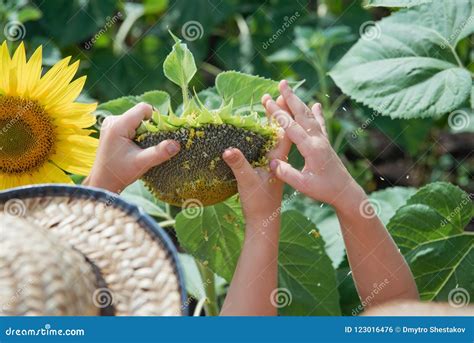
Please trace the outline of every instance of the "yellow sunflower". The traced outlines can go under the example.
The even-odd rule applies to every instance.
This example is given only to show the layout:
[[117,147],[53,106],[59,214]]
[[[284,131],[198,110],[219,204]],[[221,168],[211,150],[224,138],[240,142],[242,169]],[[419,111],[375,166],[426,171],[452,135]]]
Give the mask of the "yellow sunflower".
[[39,47],[27,62],[23,43],[22,42],[11,58],[5,41],[0,48],[0,189],[36,183],[71,183],[72,181],[66,172],[87,176],[93,163],[98,140],[89,136],[92,130],[85,130],[96,122],[92,113],[96,108],[96,104],[87,104],[74,102],[80,93],[86,80],[85,76],[72,81],[79,65],[79,60],[69,65],[70,57],[61,60],[42,76],[42,47]]

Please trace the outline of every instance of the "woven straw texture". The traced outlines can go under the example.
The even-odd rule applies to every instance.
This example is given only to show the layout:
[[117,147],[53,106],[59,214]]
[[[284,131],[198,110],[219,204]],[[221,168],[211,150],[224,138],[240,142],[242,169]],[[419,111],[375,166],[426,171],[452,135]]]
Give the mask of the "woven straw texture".
[[[73,314],[90,315],[92,311],[104,308],[113,308],[114,315],[181,315],[181,299],[179,282],[173,261],[157,238],[139,223],[135,217],[109,203],[100,202],[90,198],[74,198],[63,196],[43,196],[37,198],[17,199],[13,210],[8,207],[8,202],[0,205],[0,211],[26,220],[49,235],[51,239],[25,237],[25,241],[20,245],[26,249],[24,253],[14,252],[21,247],[5,246],[6,252],[1,255],[0,270],[2,282],[0,288],[10,289],[2,300],[15,297],[15,305],[21,313],[36,314]],[[75,252],[79,252],[84,256],[97,267],[106,287],[99,287],[97,281],[91,292],[90,285],[91,264],[71,268],[71,264],[86,264],[84,257],[80,263],[73,259],[81,257]],[[30,305],[30,294],[38,295],[37,302],[45,304],[42,310]],[[44,248],[46,240],[51,247],[52,241],[57,241],[56,250]],[[20,254],[23,262],[14,261]],[[81,278],[76,275],[80,269],[83,273]],[[22,293],[22,282],[27,284]],[[1,241],[0,250],[4,250],[4,245]],[[63,273],[57,266],[65,269]],[[91,300],[95,309],[90,306]],[[7,305],[11,307],[11,300]]]

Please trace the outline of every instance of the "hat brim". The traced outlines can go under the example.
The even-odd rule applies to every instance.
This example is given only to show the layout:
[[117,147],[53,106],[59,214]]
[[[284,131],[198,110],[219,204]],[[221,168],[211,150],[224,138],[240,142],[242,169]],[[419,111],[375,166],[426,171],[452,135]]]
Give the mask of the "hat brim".
[[140,208],[127,202],[116,194],[111,192],[96,188],[76,185],[43,184],[13,188],[0,192],[0,204],[4,204],[12,199],[24,200],[33,198],[38,199],[50,197],[66,197],[70,199],[85,199],[98,203],[102,203],[122,211],[135,220],[141,227],[145,229],[150,236],[159,242],[161,248],[165,250],[169,260],[173,267],[178,282],[182,315],[187,315],[187,307],[182,305],[186,302],[186,293],[184,285],[184,275],[178,259],[177,251],[173,243],[167,233],[147,214]]

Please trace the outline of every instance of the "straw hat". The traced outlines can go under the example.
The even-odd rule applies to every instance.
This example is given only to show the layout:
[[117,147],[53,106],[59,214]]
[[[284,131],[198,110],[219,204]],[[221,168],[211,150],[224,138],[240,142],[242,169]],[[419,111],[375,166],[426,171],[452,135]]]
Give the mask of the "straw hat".
[[127,203],[114,194],[89,187],[57,185],[40,185],[12,189],[0,193],[0,315],[185,315],[183,278],[178,264],[176,251],[166,233],[149,217],[136,207]]

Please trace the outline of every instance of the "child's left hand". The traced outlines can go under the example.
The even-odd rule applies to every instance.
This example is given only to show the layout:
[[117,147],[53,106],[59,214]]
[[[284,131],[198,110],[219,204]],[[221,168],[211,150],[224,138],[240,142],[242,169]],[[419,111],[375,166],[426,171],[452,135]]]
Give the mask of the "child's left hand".
[[[272,216],[274,212],[278,210],[281,205],[282,194],[283,190],[283,183],[272,175],[268,168],[253,168],[239,149],[235,148],[229,148],[223,154],[223,159],[232,170],[236,178],[238,185],[238,189],[247,226],[248,227],[261,227],[263,222]],[[275,159],[286,160],[291,144],[285,133],[281,129],[278,139],[276,147],[268,153],[268,158],[271,160]],[[273,101],[269,95],[262,96],[262,104],[266,107],[268,101]],[[276,102],[285,107],[283,99],[279,98]],[[269,111],[267,111],[267,116],[270,116]]]

